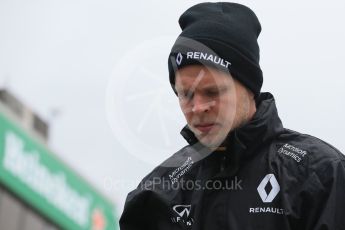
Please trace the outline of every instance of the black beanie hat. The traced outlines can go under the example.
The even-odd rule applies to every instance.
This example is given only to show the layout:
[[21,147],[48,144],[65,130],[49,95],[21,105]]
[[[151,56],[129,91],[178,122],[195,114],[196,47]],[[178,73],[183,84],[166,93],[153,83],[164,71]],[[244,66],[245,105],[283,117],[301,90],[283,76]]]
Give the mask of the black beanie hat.
[[168,63],[170,83],[175,92],[175,71],[187,65],[198,64],[212,66],[218,69],[230,72],[231,75],[252,91],[256,98],[260,93],[263,80],[262,72],[259,65],[259,48],[257,39],[261,31],[261,26],[259,21],[254,12],[247,7],[236,3],[219,2],[217,3],[201,3],[193,6],[185,11],[179,18],[179,23],[182,31],[172,48],[169,57]]

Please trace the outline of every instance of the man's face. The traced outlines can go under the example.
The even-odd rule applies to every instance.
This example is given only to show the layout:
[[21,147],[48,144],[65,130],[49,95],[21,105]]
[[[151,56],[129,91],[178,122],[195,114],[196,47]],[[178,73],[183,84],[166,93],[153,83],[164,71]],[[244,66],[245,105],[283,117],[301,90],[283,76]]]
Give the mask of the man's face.
[[217,147],[223,142],[230,131],[238,127],[249,120],[250,104],[253,100],[251,94],[242,84],[235,80],[227,73],[212,68],[199,65],[190,65],[177,71],[176,76],[175,87],[178,95],[180,106],[185,117],[189,127],[193,132],[199,141],[204,145],[210,147]]

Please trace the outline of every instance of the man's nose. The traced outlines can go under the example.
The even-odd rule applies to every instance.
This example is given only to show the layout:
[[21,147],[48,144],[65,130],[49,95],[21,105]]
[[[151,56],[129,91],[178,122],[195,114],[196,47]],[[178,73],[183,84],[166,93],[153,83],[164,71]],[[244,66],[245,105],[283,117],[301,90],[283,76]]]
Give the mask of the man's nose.
[[193,99],[192,110],[193,113],[202,113],[210,111],[210,109],[214,106],[215,102],[215,101],[206,100],[204,97],[195,95]]

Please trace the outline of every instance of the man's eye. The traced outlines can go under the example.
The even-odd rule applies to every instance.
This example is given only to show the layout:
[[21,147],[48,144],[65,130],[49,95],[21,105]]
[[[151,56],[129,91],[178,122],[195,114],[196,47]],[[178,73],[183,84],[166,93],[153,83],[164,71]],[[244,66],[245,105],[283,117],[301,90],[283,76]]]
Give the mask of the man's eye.
[[209,97],[214,97],[219,95],[219,91],[217,90],[208,90],[210,91],[206,91],[206,95]]
[[181,101],[182,100],[191,100],[193,97],[193,93],[189,92],[181,92],[183,93],[179,93],[178,95]]

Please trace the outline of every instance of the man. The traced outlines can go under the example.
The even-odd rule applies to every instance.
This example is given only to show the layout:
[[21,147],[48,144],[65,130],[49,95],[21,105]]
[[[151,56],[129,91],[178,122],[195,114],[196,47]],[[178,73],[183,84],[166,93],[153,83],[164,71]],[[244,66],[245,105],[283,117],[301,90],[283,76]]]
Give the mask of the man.
[[180,106],[187,122],[181,133],[189,145],[180,150],[146,176],[138,187],[128,195],[120,223],[121,230],[152,229],[285,229],[323,230],[330,229],[345,229],[345,156],[328,144],[314,137],[283,128],[277,112],[273,96],[269,93],[260,93],[263,79],[259,63],[259,50],[257,39],[261,31],[261,26],[255,14],[248,8],[242,5],[233,3],[202,3],[189,8],[179,19],[182,32],[176,41],[169,56],[169,75],[171,84],[179,100]]

